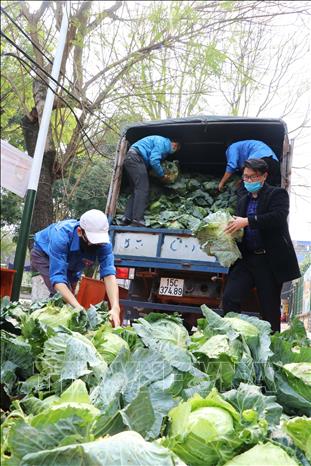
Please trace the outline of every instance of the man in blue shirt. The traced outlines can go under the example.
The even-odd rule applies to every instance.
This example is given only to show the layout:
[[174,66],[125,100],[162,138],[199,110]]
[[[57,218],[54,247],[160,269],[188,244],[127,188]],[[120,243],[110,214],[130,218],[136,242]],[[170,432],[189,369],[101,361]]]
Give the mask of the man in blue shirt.
[[79,220],[66,220],[55,223],[36,233],[33,248],[31,252],[31,264],[33,269],[38,271],[42,277],[51,294],[59,292],[67,303],[78,309],[82,308],[74,294],[74,290],[84,268],[93,265],[97,259],[100,266],[100,277],[104,281],[111,308],[110,312],[112,320],[115,326],[120,325],[120,312],[118,290],[115,274],[114,258],[108,232],[109,224],[106,215],[100,210],[93,209],[84,213]]
[[271,148],[262,141],[252,140],[242,140],[229,145],[226,151],[227,164],[225,173],[222,178],[218,186],[219,191],[222,191],[226,183],[235,172],[241,172],[246,160],[253,159],[262,159],[268,164],[268,174],[267,183],[276,186],[280,186],[281,182],[279,161],[276,155]]
[[129,179],[130,186],[132,192],[127,204],[122,222],[124,225],[131,224],[135,226],[145,226],[144,221],[144,213],[147,206],[149,191],[149,181],[148,170],[151,169],[165,184],[168,180],[160,163],[170,154],[174,154],[180,148],[180,144],[176,141],[157,135],[152,135],[139,140],[130,147],[126,155],[124,163],[124,167]]

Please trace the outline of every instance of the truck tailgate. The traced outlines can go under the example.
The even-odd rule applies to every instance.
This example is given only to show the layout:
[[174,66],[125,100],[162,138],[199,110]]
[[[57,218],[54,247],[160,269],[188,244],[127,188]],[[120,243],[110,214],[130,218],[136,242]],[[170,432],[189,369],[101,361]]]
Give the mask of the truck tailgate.
[[153,229],[149,228],[111,226],[110,231],[116,265],[128,267],[150,267],[181,270],[201,271],[206,272],[227,273],[228,269],[219,264],[214,256],[210,256],[203,251],[199,243],[190,230]]

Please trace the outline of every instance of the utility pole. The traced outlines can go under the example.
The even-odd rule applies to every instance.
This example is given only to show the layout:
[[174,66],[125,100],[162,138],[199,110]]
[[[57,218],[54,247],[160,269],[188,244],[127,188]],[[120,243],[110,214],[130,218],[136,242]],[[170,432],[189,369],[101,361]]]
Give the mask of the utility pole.
[[32,218],[37,192],[38,185],[41,171],[42,163],[51,116],[57,83],[59,75],[67,35],[69,20],[68,7],[69,2],[65,2],[65,6],[62,19],[58,45],[56,51],[51,74],[52,79],[50,79],[45,102],[37,140],[30,175],[21,224],[14,262],[14,268],[16,272],[14,279],[12,294],[12,301],[18,300],[19,298],[28,242]]

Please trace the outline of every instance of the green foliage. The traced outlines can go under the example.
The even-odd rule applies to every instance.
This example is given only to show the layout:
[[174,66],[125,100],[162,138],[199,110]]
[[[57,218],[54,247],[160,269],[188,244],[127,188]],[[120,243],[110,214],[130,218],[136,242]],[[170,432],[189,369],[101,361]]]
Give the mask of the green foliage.
[[[76,170],[73,175],[63,180],[59,180],[54,183],[53,190],[53,194],[57,218],[62,218],[69,215],[73,218],[79,218],[86,210],[93,209],[105,210],[106,200],[109,187],[113,161],[109,158],[96,159],[84,172],[83,165],[86,161],[82,158],[76,162]],[[82,177],[79,176],[82,171]],[[77,183],[77,188],[74,187]]]
[[16,248],[16,244],[13,241],[11,235],[6,235],[8,234],[3,235],[3,229],[2,231],[2,235],[0,240],[1,258],[1,263],[7,263],[8,259],[14,252]]
[[0,219],[1,225],[1,236],[4,236],[6,232],[8,227],[14,232],[16,231],[17,225],[21,221],[23,204],[23,199],[13,193],[1,188],[1,215]]
[[[206,307],[202,308],[204,317],[198,321],[198,330],[190,337],[179,315],[152,313],[128,327],[113,329],[108,325],[101,325],[90,313],[104,311],[101,306],[88,309],[88,322],[93,321],[91,332],[83,326],[76,333],[71,330],[72,317],[67,306],[59,309],[59,318],[57,323],[56,303],[61,304],[57,296],[42,308],[42,302],[27,308],[19,303],[10,303],[5,298],[1,303],[1,327],[9,322],[22,327],[25,316],[50,328],[52,332],[46,332],[42,350],[39,354],[36,349],[40,342],[40,335],[36,329],[24,336],[16,336],[2,329],[1,342],[1,376],[5,392],[12,404],[10,411],[2,415],[1,436],[3,464],[64,466],[68,463],[93,465],[95,457],[97,466],[118,465],[125,461],[131,466],[159,465],[168,466],[242,466],[269,464],[279,466],[278,460],[289,466],[307,466],[310,453],[310,419],[296,416],[291,418],[282,414],[295,406],[308,415],[307,402],[311,398],[307,391],[309,380],[301,369],[309,366],[310,343],[295,323],[286,333],[273,335],[272,352],[270,348],[270,325],[254,317],[229,313],[225,319]],[[275,387],[272,394],[268,374],[272,369]],[[206,373],[202,372],[202,356],[214,363],[204,367]],[[256,371],[257,365],[263,361],[266,371]],[[295,375],[285,380],[284,372],[293,373],[298,368]],[[231,374],[221,366],[225,362],[230,364]],[[298,333],[302,338],[302,345],[297,340]],[[105,361],[108,355],[109,366]],[[305,385],[302,391],[302,378]]]
[[19,336],[13,335],[1,329],[1,384],[3,384],[5,392],[9,395],[16,395],[17,387],[16,380],[24,380],[28,377],[33,374],[34,368],[33,364],[34,360],[30,345],[26,340]]

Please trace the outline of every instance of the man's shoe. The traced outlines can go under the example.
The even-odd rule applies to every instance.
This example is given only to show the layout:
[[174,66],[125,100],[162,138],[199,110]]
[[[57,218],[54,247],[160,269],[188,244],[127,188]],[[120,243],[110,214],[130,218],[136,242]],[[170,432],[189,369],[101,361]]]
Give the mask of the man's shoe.
[[126,226],[130,224],[131,224],[132,220],[129,219],[125,216],[123,216],[120,221],[120,225],[122,226]]
[[131,226],[140,227],[146,227],[146,225],[144,221],[143,220],[137,221],[139,220],[132,220]]

